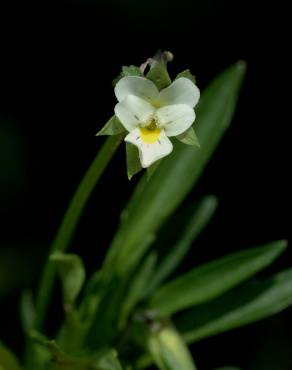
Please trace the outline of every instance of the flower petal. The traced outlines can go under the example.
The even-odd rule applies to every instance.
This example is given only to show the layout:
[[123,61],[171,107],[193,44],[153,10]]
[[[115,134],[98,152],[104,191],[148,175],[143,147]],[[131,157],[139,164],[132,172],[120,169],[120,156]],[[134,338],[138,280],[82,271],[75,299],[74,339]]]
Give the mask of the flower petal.
[[118,81],[115,88],[115,95],[119,102],[120,102],[124,99],[129,95],[134,95],[139,97],[143,99],[150,100],[154,98],[157,98],[159,93],[157,88],[153,82],[143,77],[133,76],[127,76]]
[[133,95],[128,95],[124,100],[116,104],[115,109],[115,113],[118,118],[126,129],[129,131],[131,131],[139,125],[145,123],[150,119],[153,114],[155,110],[153,106],[145,100]]
[[167,137],[164,131],[162,129],[158,140],[154,143],[145,143],[141,138],[140,130],[141,129],[137,128],[131,132],[126,136],[125,141],[134,145],[139,149],[139,155],[142,167],[146,168],[150,166],[155,162],[160,159],[168,155],[172,152],[173,146],[171,142]]
[[167,136],[177,136],[185,131],[191,126],[195,119],[195,113],[193,109],[189,106],[185,104],[177,104],[175,105],[171,105],[163,107],[157,110],[156,114],[158,119],[158,125],[165,130]]
[[192,108],[197,104],[200,96],[200,92],[198,88],[191,80],[184,77],[181,77],[176,80],[168,87],[162,90],[159,94],[158,100],[164,105],[182,104],[186,104]]

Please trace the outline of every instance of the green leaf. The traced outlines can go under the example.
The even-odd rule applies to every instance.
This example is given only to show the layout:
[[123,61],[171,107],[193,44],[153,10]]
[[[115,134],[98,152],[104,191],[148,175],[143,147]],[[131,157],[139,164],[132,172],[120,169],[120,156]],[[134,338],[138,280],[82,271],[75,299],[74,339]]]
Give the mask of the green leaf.
[[234,287],[263,269],[272,263],[283,251],[286,247],[287,241],[279,241],[260,247],[241,251],[203,265],[195,268],[189,272],[177,278],[160,288],[150,301],[149,308],[156,310],[162,315],[170,315],[176,312],[210,300],[220,295]]
[[[152,278],[148,283],[147,292],[153,292],[179,265],[192,245],[192,243],[205,227],[213,215],[217,207],[217,199],[213,196],[209,196],[202,199],[199,203],[192,206],[191,213],[188,209],[187,215],[190,219],[183,221],[186,225],[180,233],[180,237],[170,249],[168,253],[157,268]],[[177,226],[177,217],[174,221]],[[172,224],[166,227],[175,227]],[[184,215],[179,215],[178,217],[182,217]]]
[[275,314],[283,310],[292,305],[292,268],[277,274],[270,278],[265,280],[246,283],[246,284],[226,293],[220,297],[208,303],[203,304],[193,308],[180,317],[176,322],[180,330],[184,333],[184,337],[188,343],[195,342],[207,337],[249,324]]
[[183,133],[175,137],[177,138],[177,139],[183,143],[188,145],[200,147],[200,144],[193,127],[191,127],[188,129]]
[[157,259],[157,255],[155,253],[151,253],[145,260],[140,268],[135,273],[129,286],[127,295],[122,305],[120,323],[121,321],[121,328],[125,325],[133,308],[138,304],[145,295],[145,291],[153,273],[154,267]]
[[150,334],[148,341],[148,348],[153,360],[157,366],[161,370],[196,370],[196,367],[194,363],[191,355],[186,345],[183,340],[179,334],[174,328],[170,327],[164,327],[157,332]]
[[85,271],[82,260],[81,261],[80,257],[74,254],[65,254],[57,252],[50,256],[50,260],[56,263],[59,273],[61,277],[63,288],[63,299],[64,303],[69,305],[73,305],[82,287],[85,280]]
[[158,89],[161,90],[167,87],[171,84],[171,80],[168,73],[166,63],[162,61],[161,61],[154,64],[149,71],[146,76],[147,78],[154,82]]
[[137,147],[134,146],[134,145],[127,143],[126,144],[126,152],[127,166],[127,170],[128,178],[130,181],[132,177],[136,174],[142,170],[142,168],[141,164]]
[[105,267],[109,273],[118,270],[126,271],[130,268],[129,263],[129,257],[135,252],[137,260],[130,260],[137,264],[142,255],[139,251],[141,241],[149,234],[155,234],[168,217],[173,213],[195,184],[209,160],[224,133],[230,124],[236,104],[239,91],[245,70],[244,64],[238,63],[228,69],[213,81],[203,94],[197,110],[197,132],[200,139],[201,149],[176,143],[172,154],[163,160],[158,169],[149,180],[144,176],[137,187],[126,209],[123,213],[128,215],[123,220],[107,256]]
[[121,72],[117,78],[113,80],[113,86],[115,86],[120,79],[124,77],[131,76],[143,76],[143,74],[140,69],[139,67],[132,65],[128,66],[123,66]]
[[97,136],[109,135],[109,136],[122,134],[126,132],[126,130],[118,118],[114,115],[109,120],[103,127],[96,135]]
[[195,84],[196,84],[196,80],[195,76],[191,73],[189,69],[187,69],[181,72],[176,76],[175,80],[179,78],[184,77],[189,79]]
[[21,370],[21,367],[18,360],[14,354],[2,344],[0,342],[0,370]]
[[35,308],[34,306],[32,292],[29,290],[24,290],[21,296],[20,307],[20,312],[21,322],[24,333],[28,333],[32,330],[34,321],[35,319]]

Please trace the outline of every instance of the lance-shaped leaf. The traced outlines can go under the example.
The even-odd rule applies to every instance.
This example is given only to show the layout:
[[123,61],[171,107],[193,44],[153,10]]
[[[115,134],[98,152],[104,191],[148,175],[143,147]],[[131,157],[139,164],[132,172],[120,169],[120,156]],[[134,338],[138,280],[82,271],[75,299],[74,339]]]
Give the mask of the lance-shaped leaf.
[[[175,239],[175,244],[170,246],[169,252],[163,257],[162,261],[158,266],[147,286],[147,292],[153,292],[179,265],[191,247],[193,242],[208,223],[217,208],[217,199],[213,196],[204,197],[198,204],[193,205],[183,213],[182,212],[172,218],[175,218],[166,225],[166,229],[172,228],[173,229],[177,228],[178,223],[182,223],[186,226],[180,231],[179,239]],[[165,243],[169,243],[169,241],[166,237]]]
[[56,263],[61,278],[63,289],[63,299],[64,303],[70,305],[74,304],[75,300],[79,294],[85,280],[85,270],[82,261],[80,257],[74,254],[67,254],[56,252],[50,256],[50,260]]
[[271,278],[261,281],[250,282],[227,293],[210,302],[195,307],[176,319],[176,323],[188,343],[199,341],[203,338],[215,335],[260,320],[277,313],[292,305],[292,268],[277,274]]
[[29,333],[32,329],[35,318],[35,309],[33,299],[32,292],[28,290],[23,291],[23,292],[21,296],[20,307],[20,315],[22,327],[25,334]]
[[170,315],[180,310],[185,309],[212,299],[220,295],[249,278],[269,265],[281,254],[287,245],[287,241],[278,241],[261,247],[244,250],[200,266],[177,278],[160,288],[150,301],[149,307],[157,311],[162,315]]
[[171,326],[161,328],[158,332],[150,334],[148,341],[148,348],[152,358],[154,362],[160,370],[197,370],[191,355],[186,345],[178,332]]
[[17,358],[13,353],[0,342],[0,370],[21,370],[21,367]]
[[151,253],[145,260],[141,267],[135,273],[129,285],[126,296],[123,303],[122,302],[121,315],[120,322],[122,327],[125,325],[130,314],[132,309],[134,308],[136,304],[140,302],[144,296],[148,285],[154,270],[155,265],[157,257],[156,253]]

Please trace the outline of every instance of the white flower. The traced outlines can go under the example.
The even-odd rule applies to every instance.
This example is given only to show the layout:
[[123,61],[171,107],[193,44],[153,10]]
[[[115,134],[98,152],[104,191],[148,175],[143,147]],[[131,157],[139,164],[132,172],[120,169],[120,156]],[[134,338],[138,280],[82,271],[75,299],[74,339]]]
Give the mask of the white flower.
[[117,84],[115,88],[115,94],[119,102],[115,105],[115,114],[129,133],[125,138],[125,141],[134,145],[138,148],[141,164],[143,168],[147,168],[156,161],[166,156],[171,153],[173,146],[171,142],[168,138],[182,134],[191,126],[195,119],[195,115],[194,108],[198,101],[200,96],[199,88],[189,79],[182,77],[177,79],[168,87],[159,92],[157,88],[153,82],[145,78],[136,76],[129,76],[121,79]]

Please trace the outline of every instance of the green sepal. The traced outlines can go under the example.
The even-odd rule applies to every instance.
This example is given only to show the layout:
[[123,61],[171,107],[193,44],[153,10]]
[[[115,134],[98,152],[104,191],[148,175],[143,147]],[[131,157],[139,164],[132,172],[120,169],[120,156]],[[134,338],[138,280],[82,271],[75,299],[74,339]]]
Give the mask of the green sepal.
[[191,73],[189,69],[187,69],[181,72],[176,76],[175,80],[177,80],[177,79],[182,77],[187,78],[193,82],[195,85],[196,83],[196,77]]
[[147,168],[147,181],[149,181],[158,168],[162,160],[161,158],[160,160],[158,160],[152,164],[152,165]]
[[167,69],[166,63],[162,61],[159,61],[152,66],[150,70],[147,74],[146,77],[153,82],[154,82],[158,89],[161,90],[167,87],[171,84],[171,80],[169,75]]
[[114,87],[121,78],[129,76],[138,76],[143,77],[143,73],[141,71],[139,67],[132,65],[128,66],[123,66],[122,69],[121,73],[114,79],[112,83]]
[[126,130],[120,121],[116,116],[117,115],[113,115],[107,122],[103,127],[96,135],[97,136],[102,136],[109,135],[107,136],[118,135],[126,132]]
[[18,360],[14,354],[1,343],[0,344],[0,370],[21,370],[21,368]]
[[127,172],[128,178],[130,181],[132,177],[136,174],[142,170],[142,168],[141,164],[137,147],[129,143],[126,143],[126,154]]
[[179,333],[171,326],[167,326],[160,329],[155,333],[151,333],[149,337],[148,344],[149,351],[153,360],[157,366],[161,370],[196,370],[196,367],[194,363],[191,355],[187,347]]
[[58,271],[60,275],[62,283],[63,289],[63,300],[65,305],[73,305],[82,287],[85,280],[85,270],[82,261],[78,255],[72,254],[64,254],[59,252],[51,255],[50,258],[51,261],[56,263]]
[[183,143],[188,145],[200,147],[200,144],[197,136],[195,132],[193,127],[191,125],[191,127],[181,134],[175,137]]

